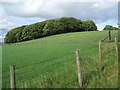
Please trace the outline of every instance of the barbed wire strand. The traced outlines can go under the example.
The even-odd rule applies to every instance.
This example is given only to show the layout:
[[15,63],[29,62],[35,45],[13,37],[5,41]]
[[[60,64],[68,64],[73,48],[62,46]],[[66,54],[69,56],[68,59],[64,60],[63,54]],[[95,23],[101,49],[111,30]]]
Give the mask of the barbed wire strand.
[[[15,75],[18,75],[16,76],[23,74],[30,72],[33,72],[33,70],[28,70],[30,71],[19,72],[21,73],[15,73]],[[56,65],[63,63],[63,61],[59,62],[57,62]]]
[[[30,64],[25,65],[16,67],[15,69],[19,69],[25,67],[27,67],[33,65],[38,64],[52,60],[62,58],[70,55],[75,54],[75,52],[73,53],[73,52],[67,55],[62,56],[49,59],[42,61],[38,62],[34,62]],[[97,48],[99,46],[97,46],[93,48],[89,48],[85,50],[80,50],[81,52],[85,52],[85,51]]]
[[38,64],[52,60],[53,60],[65,57],[65,56],[69,56],[68,55],[64,55],[64,56],[57,57],[49,59],[42,61],[38,62],[34,62],[30,64],[28,64],[21,66],[16,67],[15,69],[19,69],[25,67],[27,67],[33,65]]
[[[9,72],[7,70],[5,71],[2,72],[4,73]],[[109,38],[108,37],[108,35],[104,38],[105,39]],[[93,48],[98,47],[98,45],[96,46]],[[81,52],[85,51],[87,50],[84,50]],[[103,39],[101,40],[102,42],[103,40]],[[89,49],[88,47],[87,51]],[[53,57],[53,59],[54,59],[54,58]],[[55,59],[56,59],[56,58],[55,57]],[[42,64],[42,61],[41,62]],[[44,62],[44,61],[43,60],[43,62]],[[36,63],[37,63],[37,62],[36,61]],[[30,65],[31,65],[31,64],[30,63]],[[27,66],[27,65],[26,64],[26,66]],[[16,67],[16,69],[17,69],[17,68]]]
[[[25,67],[32,66],[30,65],[38,64],[48,61],[56,59],[62,58],[69,55],[76,54],[73,52],[67,55],[62,56],[53,58],[43,61],[38,62],[34,62],[30,64],[25,65],[16,67],[15,69],[19,69]],[[88,48],[84,50],[80,50],[80,52],[84,52],[88,50],[94,49],[98,47],[98,45],[95,46],[91,48]],[[10,72],[7,70],[5,71],[1,71],[4,73]]]
[[[30,66],[36,64],[44,63],[45,62],[56,59],[62,58],[66,56],[68,56],[76,53],[74,52],[72,52],[72,53],[58,57],[53,58],[46,60],[38,62],[34,62],[30,64],[28,64],[21,66],[16,67],[15,69],[18,69]],[[83,52],[86,52],[88,50],[94,49],[98,47],[98,45],[95,46],[91,48],[88,48],[84,50],[80,50],[81,54]],[[1,71],[4,73],[10,72],[7,70],[5,71]]]

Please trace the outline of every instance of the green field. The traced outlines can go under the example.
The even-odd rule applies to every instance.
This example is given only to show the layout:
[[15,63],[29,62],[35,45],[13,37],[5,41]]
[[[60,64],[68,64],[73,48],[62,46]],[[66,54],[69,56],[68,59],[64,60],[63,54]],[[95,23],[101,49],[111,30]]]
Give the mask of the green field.
[[2,87],[2,77],[1,79],[2,75],[2,46],[0,44],[0,90]]
[[39,39],[29,41],[20,43],[5,45],[2,46],[2,52],[3,56],[2,60],[3,74],[3,88],[9,88],[10,86],[9,69],[10,65],[15,65],[16,69],[16,87],[19,88],[78,88],[77,70],[76,63],[76,58],[75,53],[76,49],[80,49],[81,66],[84,84],[84,86],[82,87],[89,88],[117,88],[118,86],[118,62],[115,55],[115,48],[114,38],[118,36],[118,31],[112,31],[111,33],[112,37],[112,41],[110,42],[107,40],[103,42],[103,71],[99,73],[98,66],[98,41],[103,39],[104,38],[108,35],[108,31],[92,31],[90,32],[79,32],[62,34],[50,36]]

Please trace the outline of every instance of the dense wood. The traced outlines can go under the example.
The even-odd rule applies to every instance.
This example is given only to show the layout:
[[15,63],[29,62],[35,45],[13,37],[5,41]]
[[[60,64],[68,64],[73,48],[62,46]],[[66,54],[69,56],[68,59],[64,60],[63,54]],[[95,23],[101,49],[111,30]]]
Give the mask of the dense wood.
[[103,42],[99,41],[99,71],[102,71],[102,43]]
[[15,67],[16,66],[12,65],[10,67],[10,79],[11,89],[14,90],[15,90],[16,86],[15,81]]
[[76,50],[76,59],[77,65],[78,77],[78,82],[80,87],[84,86],[83,85],[83,83],[82,79],[83,81],[82,76],[81,68],[80,61],[79,50]]
[[118,47],[117,38],[115,38],[115,43],[116,55],[118,61]]

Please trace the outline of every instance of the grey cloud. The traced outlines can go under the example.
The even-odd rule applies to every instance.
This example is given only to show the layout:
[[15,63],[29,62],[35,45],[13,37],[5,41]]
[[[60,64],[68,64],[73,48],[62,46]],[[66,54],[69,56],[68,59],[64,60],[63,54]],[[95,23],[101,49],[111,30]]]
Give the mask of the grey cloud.
[[106,2],[103,0],[102,3],[101,0],[96,0],[99,1],[101,2],[63,2],[65,1],[62,2],[59,0],[59,2],[55,2],[55,0],[29,0],[29,2],[6,2],[0,3],[0,10],[2,14],[0,14],[0,41],[3,40],[3,39],[5,35],[10,29],[14,27],[19,26],[25,23],[27,24],[27,21],[32,19],[28,19],[37,17],[41,20],[56,18],[67,16],[70,17],[74,17],[78,18],[82,20],[92,20],[96,22],[97,24],[98,25],[102,23],[103,26],[105,23],[106,22],[113,19],[113,20],[117,20],[118,18],[117,2]]
[[26,18],[30,18],[37,17],[41,18],[45,20],[45,19],[49,19],[63,17],[63,16],[74,17],[78,18],[82,20],[92,20],[96,22],[98,24],[103,22],[107,22],[108,20],[115,19],[115,21],[118,17],[117,2],[107,2],[107,3],[103,1],[101,2],[55,2],[55,0],[29,0],[29,2],[8,2],[0,3],[0,10],[2,14],[0,15],[0,19],[3,20],[7,20],[3,23],[2,21],[0,28],[3,29],[4,33],[6,33],[10,28],[11,27],[18,26],[17,24],[16,26],[14,22],[20,23],[21,25],[21,22],[26,20]]
[[115,19],[117,18],[116,14],[117,16],[117,9],[116,9],[112,12],[110,11],[112,8],[117,8],[117,3],[115,2],[116,3],[111,2],[113,3],[104,3],[90,2],[92,3],[88,2],[89,3],[85,2],[54,2],[54,0],[50,2],[51,1],[44,2],[45,0],[43,2],[39,2],[38,0],[33,0],[35,1],[33,2],[38,1],[35,3],[31,2],[25,3],[21,2],[23,3],[5,3],[3,6],[4,9],[8,15],[10,15],[20,17],[33,17],[37,16],[39,17],[48,19],[53,18],[57,18],[65,16],[73,16],[84,20],[89,19],[91,19],[97,22],[99,21],[104,22],[110,19]]

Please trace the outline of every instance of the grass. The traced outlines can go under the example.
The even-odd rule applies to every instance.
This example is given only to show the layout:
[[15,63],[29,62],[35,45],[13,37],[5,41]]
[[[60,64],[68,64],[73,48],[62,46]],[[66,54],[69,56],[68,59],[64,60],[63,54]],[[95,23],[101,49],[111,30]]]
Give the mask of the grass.
[[2,87],[2,77],[1,79],[2,75],[2,46],[0,44],[0,90]]
[[16,69],[16,82],[17,88],[77,88],[79,87],[77,77],[77,72],[75,52],[77,48],[78,49],[80,50],[81,64],[83,74],[84,86],[86,88],[116,88],[118,83],[118,62],[116,59],[114,45],[116,44],[113,42],[115,37],[117,37],[117,35],[118,31],[112,31],[112,42],[108,42],[107,39],[103,44],[103,71],[101,72],[98,71],[98,41],[101,40],[108,35],[108,31],[93,31],[91,32],[80,32],[61,34],[42,38],[25,42],[7,45],[3,45],[2,50],[3,48],[3,61],[2,65],[3,69],[3,88],[8,88],[10,87],[9,70],[10,65],[15,65]]

